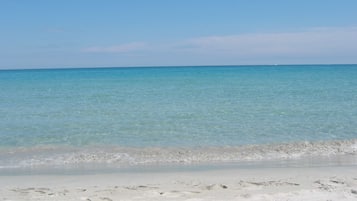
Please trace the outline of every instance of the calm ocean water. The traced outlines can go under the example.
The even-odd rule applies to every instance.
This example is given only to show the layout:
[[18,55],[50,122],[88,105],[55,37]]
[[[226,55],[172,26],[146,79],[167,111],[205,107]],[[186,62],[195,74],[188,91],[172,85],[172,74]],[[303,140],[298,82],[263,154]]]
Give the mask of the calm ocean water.
[[0,149],[3,156],[3,163],[9,163],[8,150],[34,150],[43,153],[43,149],[78,149],[92,147],[139,148],[179,148],[237,146],[256,144],[268,144],[291,143],[309,141],[352,140],[357,138],[357,65],[307,65],[305,66],[238,66],[147,68],[118,68],[47,70],[5,70],[0,72]]

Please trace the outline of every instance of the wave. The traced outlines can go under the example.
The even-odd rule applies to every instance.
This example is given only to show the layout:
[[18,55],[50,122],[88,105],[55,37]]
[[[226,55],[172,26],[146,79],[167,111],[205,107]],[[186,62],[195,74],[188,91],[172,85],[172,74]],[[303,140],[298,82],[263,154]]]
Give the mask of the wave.
[[67,168],[82,166],[115,167],[115,168],[148,165],[181,164],[196,164],[205,163],[228,162],[267,161],[274,160],[297,159],[307,157],[326,157],[346,155],[352,155],[357,156],[357,138],[350,140],[327,141],[311,142],[301,142],[278,144],[256,145],[216,147],[198,147],[192,148],[162,147],[118,147],[114,146],[110,147],[106,146],[69,147],[59,146],[52,146],[13,148],[4,148],[0,149],[0,168],[5,169],[58,167]]

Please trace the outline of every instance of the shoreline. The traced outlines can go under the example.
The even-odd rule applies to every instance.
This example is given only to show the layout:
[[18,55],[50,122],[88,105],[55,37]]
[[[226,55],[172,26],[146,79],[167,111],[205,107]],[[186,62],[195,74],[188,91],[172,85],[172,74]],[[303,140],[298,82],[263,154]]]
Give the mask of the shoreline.
[[276,144],[249,145],[237,146],[211,147],[194,147],[190,148],[170,147],[132,147],[110,146],[95,146],[79,147],[55,146],[31,147],[0,149],[0,172],[6,170],[65,169],[120,169],[140,167],[152,167],[193,165],[235,164],[263,166],[268,163],[276,163],[282,166],[307,165],[307,166],[324,164],[327,165],[336,165],[357,164],[357,139],[351,139],[349,140],[319,141],[315,142],[300,142]]
[[197,171],[182,170],[165,172],[166,171],[150,172],[130,172],[102,173],[82,175],[34,175],[0,176],[0,200],[84,200],[88,201],[103,200],[194,200],[309,200],[357,200],[357,165],[352,166],[316,167],[309,167],[241,168],[201,170]]
[[[69,164],[61,162],[57,165],[42,165],[24,166],[24,168],[0,168],[0,201],[31,200],[41,201],[48,200],[82,200],[86,201],[143,200],[185,200],[189,201],[218,200],[245,200],[249,201],[266,200],[277,201],[282,200],[299,201],[303,200],[308,201],[325,200],[351,201],[357,199],[357,141],[355,139],[344,141],[312,142],[272,145],[262,145],[258,150],[256,145],[245,147],[233,147],[187,150],[173,148],[162,152],[163,149],[154,148],[150,149],[120,148],[105,152],[98,155],[92,154],[101,149],[95,149],[88,153],[80,151],[70,156],[79,156],[80,163]],[[134,164],[127,166],[118,166],[93,160],[98,156],[111,159],[110,153],[114,153],[131,150],[131,156],[142,157],[153,156],[153,159],[160,159],[170,152],[171,156],[180,157],[165,163],[159,160],[154,163]],[[258,155],[258,160],[198,160],[194,156],[203,156],[203,159],[211,159],[212,153],[220,159],[225,158],[229,159],[249,153],[253,153],[248,158],[258,153],[266,156],[286,156],[284,157],[269,157],[261,159],[263,155]],[[43,153],[43,149],[36,149],[33,153],[33,159],[38,159],[39,155],[34,153]],[[21,150],[18,154],[25,158],[29,156],[27,150]],[[49,152],[44,154],[59,154],[56,149],[46,148]],[[64,155],[53,158],[60,162]],[[17,152],[7,152],[11,155]],[[2,157],[2,163],[7,162]],[[207,154],[204,150],[212,151]],[[4,157],[5,152],[1,152]],[[88,163],[85,159],[90,159]],[[181,160],[186,158],[186,162]]]
[[133,174],[140,173],[155,173],[162,172],[166,173],[175,172],[190,172],[231,170],[235,169],[239,170],[250,169],[288,168],[307,168],[346,167],[357,166],[357,154],[346,154],[344,155],[322,156],[307,157],[288,159],[261,160],[251,161],[217,161],[188,163],[168,163],[146,164],[117,167],[106,164],[79,164],[70,166],[68,165],[35,167],[15,168],[0,168],[0,176],[17,176],[56,175],[58,176],[75,175],[112,174],[123,173]]

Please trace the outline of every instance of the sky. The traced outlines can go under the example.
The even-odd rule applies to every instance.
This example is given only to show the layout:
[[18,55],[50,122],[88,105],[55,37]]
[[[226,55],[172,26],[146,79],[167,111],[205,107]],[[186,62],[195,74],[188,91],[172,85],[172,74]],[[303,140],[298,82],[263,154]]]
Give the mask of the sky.
[[149,0],[0,0],[0,69],[55,68],[88,67],[170,66],[213,65],[309,64],[348,64],[357,63],[357,0]]

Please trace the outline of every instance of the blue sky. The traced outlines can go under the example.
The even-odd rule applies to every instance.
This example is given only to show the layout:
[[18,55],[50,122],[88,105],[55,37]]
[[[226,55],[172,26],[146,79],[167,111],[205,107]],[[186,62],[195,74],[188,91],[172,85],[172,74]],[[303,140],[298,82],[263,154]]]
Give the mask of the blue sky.
[[194,65],[296,64],[315,63],[357,63],[357,0],[205,0],[104,0],[31,0],[0,0],[0,69],[29,68],[98,67],[143,66]]

